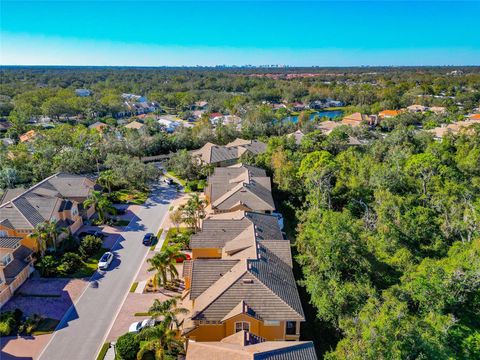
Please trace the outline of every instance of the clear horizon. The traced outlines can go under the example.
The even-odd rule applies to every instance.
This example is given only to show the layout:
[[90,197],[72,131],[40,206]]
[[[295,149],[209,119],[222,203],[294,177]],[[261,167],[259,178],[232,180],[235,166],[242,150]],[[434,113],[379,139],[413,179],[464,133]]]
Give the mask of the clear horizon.
[[299,1],[251,1],[247,2],[227,1],[207,2],[169,1],[32,1],[9,0],[1,2],[0,65],[105,66],[214,66],[274,65],[335,67],[358,66],[456,66],[480,64],[480,37],[476,28],[480,5],[478,1]]

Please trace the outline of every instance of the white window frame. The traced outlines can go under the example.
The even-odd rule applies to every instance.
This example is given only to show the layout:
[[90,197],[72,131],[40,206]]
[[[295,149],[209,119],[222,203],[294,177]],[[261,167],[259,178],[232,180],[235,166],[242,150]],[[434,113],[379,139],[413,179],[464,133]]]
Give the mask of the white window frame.
[[263,323],[264,326],[280,326],[280,321],[273,321],[265,320]]
[[[236,333],[243,330],[249,332],[250,330],[250,322],[244,321],[239,321],[234,323],[234,329],[235,333]],[[241,328],[237,330],[237,325],[241,325]],[[247,328],[245,328],[245,325],[247,325]]]

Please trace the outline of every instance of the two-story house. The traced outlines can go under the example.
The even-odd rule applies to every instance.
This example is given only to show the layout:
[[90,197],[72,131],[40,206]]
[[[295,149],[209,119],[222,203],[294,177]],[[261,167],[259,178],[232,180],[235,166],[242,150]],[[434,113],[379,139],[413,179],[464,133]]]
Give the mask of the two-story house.
[[38,224],[45,222],[55,221],[59,227],[67,228],[72,235],[82,226],[83,220],[91,217],[94,213],[93,205],[87,209],[83,207],[83,203],[89,196],[96,186],[94,181],[84,176],[62,173],[57,173],[47,178],[27,189],[15,189],[7,190],[1,199],[0,210],[0,237],[18,237],[22,239],[22,244],[28,247],[34,251],[38,251],[36,240],[30,236]]
[[22,244],[22,237],[12,237],[4,236],[0,238],[0,308],[11,298],[14,292],[29,276],[34,270],[33,265],[32,250],[23,245]]
[[265,170],[250,166],[241,164],[237,164],[224,168],[215,168],[214,172],[208,179],[208,183],[205,192],[206,199],[214,213],[222,213],[240,210],[262,212],[269,213],[275,210],[274,202],[272,196],[270,178],[266,176]]
[[193,260],[185,264],[183,274],[189,297],[192,317],[186,321],[184,333],[190,339],[198,341],[218,341],[239,331],[245,330],[264,340],[299,340],[300,322],[305,321],[292,269],[292,261],[289,241],[284,239],[275,216],[259,213],[239,212],[235,218],[227,219],[215,216],[203,222],[201,232],[192,236],[190,243]]

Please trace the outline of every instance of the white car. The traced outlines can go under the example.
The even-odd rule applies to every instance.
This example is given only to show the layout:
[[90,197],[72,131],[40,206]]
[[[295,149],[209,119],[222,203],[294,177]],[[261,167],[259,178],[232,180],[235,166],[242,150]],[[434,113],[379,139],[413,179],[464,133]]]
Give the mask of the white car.
[[129,328],[128,332],[131,333],[137,333],[141,331],[143,329],[147,327],[151,327],[155,326],[156,323],[154,319],[145,319],[145,320],[132,323]]
[[101,270],[107,270],[112,261],[114,257],[113,253],[109,252],[107,252],[103,254],[98,263],[98,268]]

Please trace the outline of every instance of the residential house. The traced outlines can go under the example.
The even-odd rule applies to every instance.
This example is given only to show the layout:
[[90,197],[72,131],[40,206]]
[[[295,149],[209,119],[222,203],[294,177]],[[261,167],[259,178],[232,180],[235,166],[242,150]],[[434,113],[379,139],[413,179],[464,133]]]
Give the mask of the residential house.
[[194,103],[192,107],[192,110],[197,110],[204,111],[206,110],[208,106],[208,102],[206,101],[198,101]]
[[400,110],[382,110],[384,111],[380,111],[378,115],[379,119],[384,119],[393,118],[397,116],[403,112]]
[[212,143],[207,143],[200,149],[192,151],[191,154],[200,164],[211,165],[218,167],[231,165],[237,162],[243,154],[248,153],[255,155],[265,152],[267,145],[257,140],[250,140],[236,139],[236,140],[224,146],[220,146]]
[[278,253],[276,254],[291,266],[290,249],[290,244],[288,240],[285,241],[276,216],[262,213],[243,211],[238,211],[229,216],[225,216],[225,214],[215,215],[203,221],[201,231],[191,236],[190,245],[193,259],[217,259],[230,260],[246,258],[256,258],[256,252],[257,242],[261,242],[265,246],[269,248],[275,248]]
[[474,114],[468,115],[468,119],[471,120],[480,120],[480,113],[478,114]]
[[428,110],[428,107],[421,105],[415,104],[407,107],[407,110],[411,112],[420,112],[422,113]]
[[127,124],[124,126],[126,129],[135,130],[141,133],[145,133],[146,131],[146,125],[142,123],[137,121],[134,121]]
[[430,130],[428,131],[433,134],[436,139],[440,139],[449,133],[457,134],[461,131],[471,131],[467,128],[474,125],[480,125],[480,119],[470,119],[472,118],[447,125],[443,125]]
[[0,132],[6,132],[10,127],[11,129],[12,124],[8,121],[6,120],[0,119]]
[[32,254],[34,254],[32,250],[22,244],[22,238],[20,237],[0,236],[0,308],[12,297],[16,289],[18,289],[30,275],[34,271]]
[[298,102],[293,102],[291,106],[293,111],[302,111],[309,108],[308,105]]
[[9,138],[2,138],[1,140],[0,138],[0,142],[3,146],[7,147],[7,146],[15,144],[15,141],[13,139]]
[[74,233],[82,226],[84,218],[90,218],[94,212],[93,206],[87,209],[83,207],[83,203],[97,187],[94,181],[84,176],[62,173],[57,173],[47,178],[27,189],[11,189],[6,191],[1,199],[0,210],[0,236],[22,238],[21,243],[34,251],[38,250],[36,240],[29,236],[38,224],[49,221],[56,221],[58,227],[67,228],[70,233]]
[[[256,336],[269,341],[278,340],[298,340],[300,335],[300,325],[305,319],[291,265],[284,261],[278,254],[285,254],[283,248],[277,252],[278,241],[268,247],[262,242],[257,242],[248,258],[227,260],[219,259],[199,259],[192,261],[191,274],[191,282],[189,290],[189,306],[191,310],[191,317],[185,320],[183,333],[188,339],[198,341],[219,341],[224,338],[242,330],[250,332]],[[240,242],[235,242],[235,247],[240,247]]]
[[20,143],[21,142],[30,142],[35,140],[38,135],[38,133],[34,130],[30,130],[25,133],[19,136]]
[[313,342],[309,341],[299,341],[295,342],[287,341],[264,341],[250,332],[242,330],[219,341],[206,342],[188,341],[187,348],[186,360],[222,360],[226,359],[239,360],[317,360]]
[[447,113],[447,109],[445,107],[433,106],[428,108],[428,111],[430,111],[438,115],[445,114]]
[[76,89],[75,92],[76,95],[80,97],[87,97],[91,95],[91,91],[87,89]]
[[294,138],[296,144],[299,145],[300,145],[302,140],[305,135],[301,130],[298,130],[294,132],[287,135],[288,138]]
[[344,125],[352,126],[354,127],[359,126],[364,124],[373,125],[377,125],[378,123],[378,119],[376,116],[372,115],[371,116],[357,112],[350,115],[344,117],[341,122]]
[[339,122],[328,120],[329,121],[324,121],[319,123],[316,127],[318,129],[324,134],[327,135],[332,132],[335,128],[342,125],[342,124],[343,123]]
[[108,128],[108,125],[102,122],[97,121],[97,122],[94,123],[88,126],[89,129],[93,129],[99,131],[99,132],[103,132],[104,130]]
[[241,164],[231,166],[222,168],[216,168],[213,174],[208,177],[208,184],[205,190],[206,199],[214,213],[230,212],[240,210],[263,212],[268,213],[274,211],[275,207],[272,196],[270,178],[266,176],[265,170],[250,166]]
[[165,127],[165,131],[169,133],[173,133],[178,127],[182,125],[182,121],[178,118],[179,117],[166,115],[166,116],[159,117],[157,121],[161,126]]

